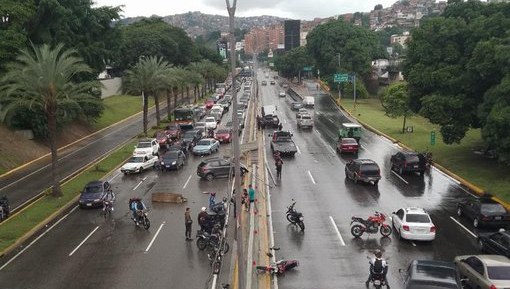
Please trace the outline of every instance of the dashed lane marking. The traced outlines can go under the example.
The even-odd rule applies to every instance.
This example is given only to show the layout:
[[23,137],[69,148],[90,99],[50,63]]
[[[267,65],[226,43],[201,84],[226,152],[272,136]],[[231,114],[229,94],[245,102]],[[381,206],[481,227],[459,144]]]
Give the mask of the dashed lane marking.
[[368,150],[365,146],[361,145],[362,148],[369,153],[372,154],[370,150]]
[[193,175],[190,175],[187,180],[183,187],[183,189],[185,189],[189,182],[192,176]]
[[408,184],[408,182],[398,174],[394,171],[392,169],[391,171],[392,173],[405,183]]
[[329,218],[338,237],[340,241],[342,246],[345,246],[346,245],[338,229],[338,227],[335,222],[332,216],[329,216]]
[[458,221],[454,218],[451,215],[450,218],[452,220],[462,228],[468,232],[469,234],[475,238],[477,238],[477,235],[473,233],[473,232],[468,229]]
[[310,178],[313,184],[316,184],[316,182],[313,176],[309,170],[307,171]]
[[147,178],[147,176],[143,178],[133,189],[134,192]]
[[295,145],[297,150],[298,154],[301,154],[301,150],[299,148],[297,144]]
[[81,243],[80,241],[80,244],[67,256],[71,256],[88,240],[99,228],[99,226],[96,226],[95,229],[93,229],[90,234],[86,236],[84,240],[83,239]]
[[159,227],[156,233],[146,249],[145,248],[145,253],[147,253],[150,249],[154,242],[161,230],[165,223],[165,220]]

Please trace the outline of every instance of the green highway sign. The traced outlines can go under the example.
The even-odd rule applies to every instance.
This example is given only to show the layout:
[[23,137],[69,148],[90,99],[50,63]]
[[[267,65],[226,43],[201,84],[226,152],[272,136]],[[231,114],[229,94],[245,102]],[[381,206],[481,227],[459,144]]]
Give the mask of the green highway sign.
[[349,77],[349,75],[347,74],[334,74],[334,82],[339,82],[337,83],[343,82],[347,82]]
[[312,71],[312,66],[305,66],[303,69],[303,71]]
[[436,135],[435,136],[435,131],[431,131],[430,136],[430,143],[431,145],[435,145]]

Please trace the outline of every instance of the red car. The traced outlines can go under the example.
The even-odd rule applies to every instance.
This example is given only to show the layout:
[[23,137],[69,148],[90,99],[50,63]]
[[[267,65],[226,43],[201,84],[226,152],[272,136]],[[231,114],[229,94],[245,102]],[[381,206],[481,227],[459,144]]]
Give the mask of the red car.
[[167,134],[168,134],[170,139],[175,140],[180,138],[181,136],[181,130],[179,125],[177,124],[170,124],[170,125],[166,127]]
[[230,143],[232,140],[232,130],[228,128],[220,128],[216,131],[215,135],[215,139],[219,141],[221,143]]
[[160,131],[156,133],[156,136],[155,136],[161,148],[162,147],[163,147],[170,143],[170,137],[167,131]]
[[206,109],[211,109],[215,103],[213,99],[208,99],[205,101],[205,105]]
[[337,144],[337,151],[340,153],[349,152],[354,153],[358,153],[359,149],[359,145],[356,140],[357,139],[351,138],[343,138],[339,140]]

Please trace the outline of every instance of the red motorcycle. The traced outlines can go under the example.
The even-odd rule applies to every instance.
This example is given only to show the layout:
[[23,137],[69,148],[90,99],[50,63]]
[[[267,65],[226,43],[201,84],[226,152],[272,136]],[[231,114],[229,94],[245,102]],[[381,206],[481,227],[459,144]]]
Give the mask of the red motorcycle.
[[299,265],[299,262],[296,260],[281,260],[274,263],[272,263],[268,266],[258,266],[256,267],[257,271],[257,273],[262,272],[266,272],[272,274],[282,274],[289,270],[293,269]]
[[391,226],[385,223],[386,217],[383,213],[375,212],[376,215],[370,216],[366,219],[352,216],[351,221],[351,233],[354,237],[359,238],[365,233],[374,234],[379,231],[384,237],[388,237],[392,232]]

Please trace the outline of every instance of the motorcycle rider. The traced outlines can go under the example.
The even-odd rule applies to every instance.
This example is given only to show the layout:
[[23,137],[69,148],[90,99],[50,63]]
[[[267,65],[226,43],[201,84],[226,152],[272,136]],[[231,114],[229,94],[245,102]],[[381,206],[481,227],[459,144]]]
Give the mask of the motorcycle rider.
[[374,252],[374,256],[370,261],[370,273],[368,278],[366,282],[365,283],[366,287],[368,288],[373,277],[377,275],[382,275],[383,277],[384,282],[386,285],[387,289],[390,289],[388,282],[386,277],[388,269],[388,265],[384,258],[382,258],[382,252],[378,249]]
[[130,209],[132,210],[133,218],[137,225],[139,225],[139,217],[137,213],[138,211],[143,210],[141,211],[146,210],[146,206],[145,205],[142,201],[141,198],[134,198],[130,199]]
[[212,210],[216,203],[215,199],[216,195],[215,191],[210,193],[209,202],[209,209]]
[[103,210],[105,210],[105,206],[106,206],[105,202],[109,202],[109,206],[111,207],[111,211],[113,211],[114,210],[113,203],[115,200],[115,195],[112,190],[108,190],[104,196],[102,197],[103,203]]
[[206,207],[202,207],[201,210],[201,211],[198,215],[198,222],[202,231],[208,231],[210,226],[210,217],[206,210],[208,209]]

